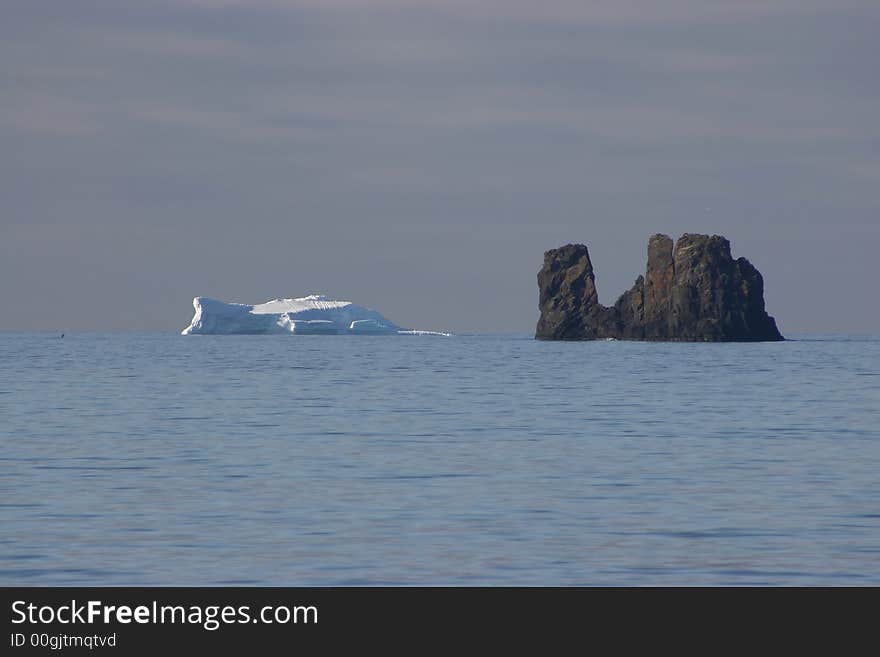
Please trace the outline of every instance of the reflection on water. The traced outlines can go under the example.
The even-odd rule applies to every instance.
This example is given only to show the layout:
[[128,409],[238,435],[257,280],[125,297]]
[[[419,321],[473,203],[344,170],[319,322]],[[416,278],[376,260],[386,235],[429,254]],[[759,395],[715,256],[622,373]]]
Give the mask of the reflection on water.
[[301,585],[416,584],[880,584],[880,340],[824,337],[769,344],[545,343],[521,335],[436,338],[242,336],[185,338],[169,334],[18,334],[0,334],[0,585],[244,584]]

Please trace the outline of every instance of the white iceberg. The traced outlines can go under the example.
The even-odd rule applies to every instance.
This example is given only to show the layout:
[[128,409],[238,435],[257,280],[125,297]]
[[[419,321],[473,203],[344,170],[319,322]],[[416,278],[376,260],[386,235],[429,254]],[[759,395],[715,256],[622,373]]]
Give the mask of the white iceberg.
[[404,329],[384,317],[380,313],[348,301],[332,299],[323,295],[310,295],[302,298],[286,299],[275,299],[262,304],[252,305],[225,302],[205,297],[193,298],[195,313],[189,326],[182,331],[182,335],[205,334],[286,334],[309,335],[319,334],[392,335],[450,335],[445,333]]

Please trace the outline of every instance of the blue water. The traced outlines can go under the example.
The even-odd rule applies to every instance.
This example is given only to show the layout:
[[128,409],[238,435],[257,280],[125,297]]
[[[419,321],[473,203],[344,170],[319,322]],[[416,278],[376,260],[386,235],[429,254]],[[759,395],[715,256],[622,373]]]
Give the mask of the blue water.
[[0,585],[315,585],[418,584],[461,585],[687,584],[880,585],[880,338],[815,337],[768,344],[546,343],[519,336],[393,337],[182,336],[162,334],[0,334]]

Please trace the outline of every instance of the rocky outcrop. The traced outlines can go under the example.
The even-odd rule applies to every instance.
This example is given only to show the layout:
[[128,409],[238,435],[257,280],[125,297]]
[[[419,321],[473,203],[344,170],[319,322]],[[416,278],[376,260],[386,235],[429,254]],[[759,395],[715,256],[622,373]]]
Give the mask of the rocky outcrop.
[[612,338],[632,340],[681,341],[778,341],[784,339],[778,330],[774,319],[766,313],[763,294],[763,279],[759,271],[745,258],[732,259],[729,240],[717,235],[684,234],[675,245],[669,236],[657,234],[649,239],[646,275],[638,277],[633,287],[621,296],[611,308],[599,304],[592,264],[587,247],[581,244],[571,244],[545,252],[543,267],[538,275],[540,317],[535,338],[550,340],[586,340]]

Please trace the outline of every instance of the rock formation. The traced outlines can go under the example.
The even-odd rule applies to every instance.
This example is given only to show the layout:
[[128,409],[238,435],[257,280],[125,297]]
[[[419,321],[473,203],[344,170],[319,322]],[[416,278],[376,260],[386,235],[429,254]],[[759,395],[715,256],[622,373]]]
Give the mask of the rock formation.
[[774,319],[766,313],[763,295],[763,279],[759,271],[745,258],[732,259],[729,240],[717,235],[684,234],[674,246],[671,237],[658,234],[649,239],[646,275],[638,277],[633,287],[621,296],[611,308],[599,304],[592,264],[587,247],[581,244],[571,244],[545,252],[543,269],[538,273],[540,319],[536,331],[536,338],[550,340],[586,340],[612,338],[630,340],[677,341],[778,341],[784,339],[778,330]]

